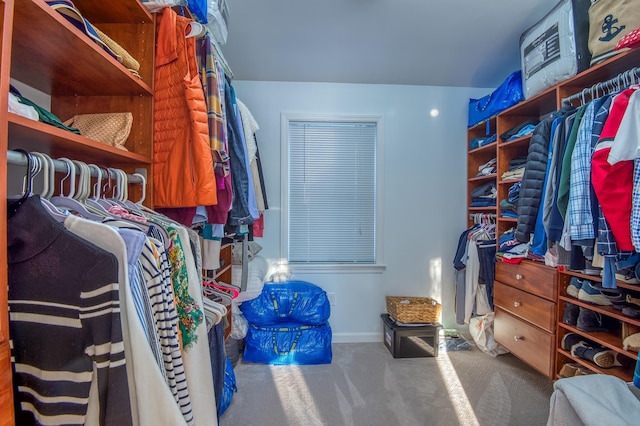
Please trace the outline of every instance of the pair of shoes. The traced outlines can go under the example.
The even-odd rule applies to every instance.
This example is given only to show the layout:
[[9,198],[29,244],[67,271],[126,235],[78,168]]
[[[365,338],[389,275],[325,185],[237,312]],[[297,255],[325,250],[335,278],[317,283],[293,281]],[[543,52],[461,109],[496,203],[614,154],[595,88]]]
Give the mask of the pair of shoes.
[[613,351],[607,349],[575,333],[568,333],[563,336],[561,343],[561,347],[565,350],[570,352],[572,356],[590,361],[602,368],[609,368],[613,366],[616,360]]
[[579,312],[576,325],[576,328],[581,331],[590,332],[596,332],[600,331],[605,332],[609,332],[614,331],[619,322],[610,317],[583,307],[579,307]]
[[559,377],[566,378],[575,376],[577,372],[578,372],[580,367],[579,364],[571,363],[565,363],[562,367],[559,373]]
[[578,297],[578,293],[583,284],[583,280],[577,277],[571,277],[571,278],[566,290],[567,295],[573,297],[577,299]]
[[574,326],[577,325],[578,318],[579,314],[579,306],[569,302],[565,302],[564,310],[563,315],[562,322],[565,324]]
[[602,291],[597,288],[591,281],[587,280],[583,280],[582,285],[578,291],[578,299],[589,303],[604,306],[610,306],[612,303],[608,298],[603,295]]

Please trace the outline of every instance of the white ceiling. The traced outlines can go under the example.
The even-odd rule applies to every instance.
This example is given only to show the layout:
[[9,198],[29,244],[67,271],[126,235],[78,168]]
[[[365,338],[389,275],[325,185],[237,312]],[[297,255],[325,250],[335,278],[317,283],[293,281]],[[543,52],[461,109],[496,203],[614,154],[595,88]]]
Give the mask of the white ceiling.
[[552,9],[559,0],[227,0],[229,12],[229,31],[227,43],[221,48],[237,80],[331,82],[474,87],[495,87],[511,72],[520,68],[519,36]]

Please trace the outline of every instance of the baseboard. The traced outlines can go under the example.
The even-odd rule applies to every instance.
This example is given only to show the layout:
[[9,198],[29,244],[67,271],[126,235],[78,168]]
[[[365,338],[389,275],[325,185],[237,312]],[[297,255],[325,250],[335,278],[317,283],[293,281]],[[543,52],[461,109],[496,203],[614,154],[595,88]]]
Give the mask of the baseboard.
[[332,336],[332,343],[354,343],[377,342],[382,342],[382,332],[371,332],[369,333],[334,333]]

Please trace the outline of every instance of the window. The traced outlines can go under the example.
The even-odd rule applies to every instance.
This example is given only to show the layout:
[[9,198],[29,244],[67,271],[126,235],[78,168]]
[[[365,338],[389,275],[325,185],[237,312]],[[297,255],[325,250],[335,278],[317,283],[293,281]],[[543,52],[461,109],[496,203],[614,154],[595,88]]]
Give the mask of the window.
[[381,172],[381,163],[379,154],[381,143],[381,117],[318,117],[283,115],[283,256],[290,265],[375,265],[381,262],[382,254],[379,249],[378,238],[381,227],[381,218],[379,214],[381,186],[378,177]]

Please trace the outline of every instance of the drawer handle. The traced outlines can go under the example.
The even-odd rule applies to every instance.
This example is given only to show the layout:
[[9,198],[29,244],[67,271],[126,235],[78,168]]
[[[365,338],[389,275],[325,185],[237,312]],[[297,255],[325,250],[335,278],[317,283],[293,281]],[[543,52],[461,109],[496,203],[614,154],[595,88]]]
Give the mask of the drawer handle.
[[517,280],[520,280],[524,277],[520,274],[516,274],[515,277]]
[[515,308],[517,308],[521,306],[521,303],[518,301],[514,301],[513,305],[514,305]]
[[524,336],[516,336],[518,335],[514,336],[514,340],[517,342],[523,340],[524,340]]

